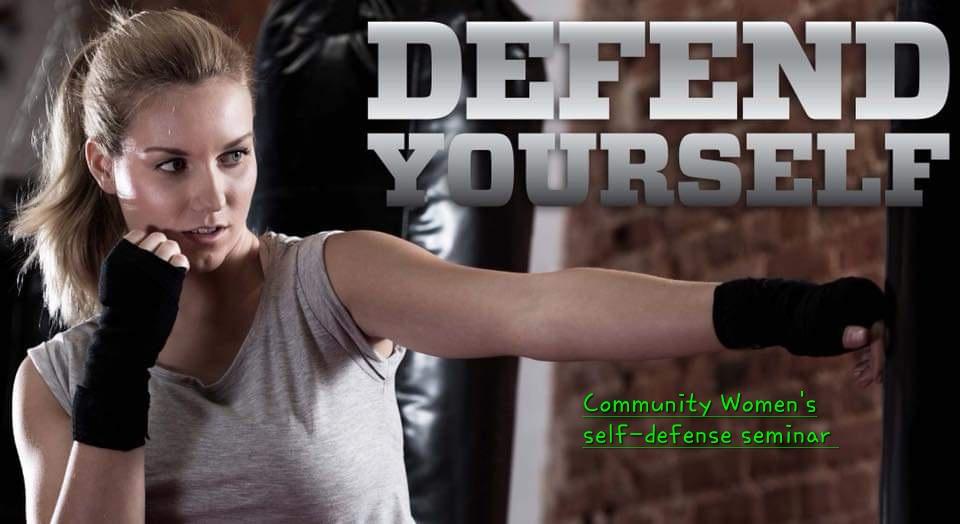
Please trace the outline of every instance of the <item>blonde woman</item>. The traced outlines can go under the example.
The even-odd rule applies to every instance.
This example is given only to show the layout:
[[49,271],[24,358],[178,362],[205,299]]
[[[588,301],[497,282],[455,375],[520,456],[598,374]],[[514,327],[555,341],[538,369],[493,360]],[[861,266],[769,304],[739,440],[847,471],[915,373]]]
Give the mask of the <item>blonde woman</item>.
[[[534,275],[474,269],[446,263],[416,246],[382,233],[325,231],[304,238],[250,231],[245,224],[256,180],[250,61],[240,46],[213,25],[193,15],[174,10],[121,15],[74,59],[56,97],[46,131],[41,182],[12,225],[13,236],[29,242],[31,258],[42,270],[47,308],[67,329],[29,351],[15,378],[14,411],[16,446],[23,466],[30,522],[201,521],[411,522],[400,422],[393,377],[407,347],[453,359],[513,354],[541,360],[640,360],[780,345],[798,354],[835,355],[862,347],[861,384],[878,379],[883,349],[883,294],[871,281],[849,278],[821,285],[777,279],[742,279],[724,283],[684,282],[619,271],[579,268]],[[317,170],[328,153],[318,147]]]

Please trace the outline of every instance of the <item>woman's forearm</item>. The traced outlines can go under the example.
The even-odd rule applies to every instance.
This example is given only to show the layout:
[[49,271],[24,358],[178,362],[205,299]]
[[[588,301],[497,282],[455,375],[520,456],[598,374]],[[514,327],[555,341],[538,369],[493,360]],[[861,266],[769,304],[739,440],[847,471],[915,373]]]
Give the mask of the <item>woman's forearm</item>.
[[74,441],[55,510],[51,522],[56,523],[99,523],[103,522],[142,523],[145,519],[144,446],[126,452],[90,446]]
[[522,339],[526,341],[517,353],[530,358],[553,361],[584,360],[645,360],[680,357],[724,350],[715,334],[712,318],[713,292],[718,283],[673,280],[632,272],[595,268],[573,268],[554,272],[531,274],[532,290],[527,298],[534,302],[528,307],[534,318]]

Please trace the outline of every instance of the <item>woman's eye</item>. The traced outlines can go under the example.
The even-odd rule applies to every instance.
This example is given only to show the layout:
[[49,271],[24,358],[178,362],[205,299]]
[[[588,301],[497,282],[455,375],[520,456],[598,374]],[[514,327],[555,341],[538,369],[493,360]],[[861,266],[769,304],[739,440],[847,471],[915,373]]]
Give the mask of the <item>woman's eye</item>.
[[[173,159],[166,162],[162,163],[157,166],[158,169],[169,173],[177,173],[185,169],[186,164],[185,160],[181,158],[176,158],[178,159]],[[174,169],[170,169],[165,166],[171,166]]]
[[237,164],[250,152],[246,149],[241,149],[237,150],[231,151],[224,155],[225,162],[228,164]]

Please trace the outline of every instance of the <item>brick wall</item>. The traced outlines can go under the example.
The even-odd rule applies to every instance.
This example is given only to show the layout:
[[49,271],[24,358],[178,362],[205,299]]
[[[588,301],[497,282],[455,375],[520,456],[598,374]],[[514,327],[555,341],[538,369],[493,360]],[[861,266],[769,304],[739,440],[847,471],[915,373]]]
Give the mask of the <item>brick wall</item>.
[[[557,363],[551,457],[547,479],[546,522],[573,523],[876,523],[881,444],[881,387],[858,388],[852,378],[853,358],[817,359],[794,357],[779,348],[756,352],[735,352],[667,361]],[[605,157],[593,155],[589,202],[571,210],[567,236],[566,267],[595,266],[649,273],[677,279],[718,281],[736,277],[771,275],[825,281],[844,275],[866,276],[884,285],[885,215],[883,208],[713,208],[655,207],[606,208],[599,206],[599,189],[605,185]],[[583,430],[600,428],[594,421],[582,419],[581,399],[587,390],[606,398],[670,399],[685,391],[716,400],[720,394],[741,391],[755,398],[796,398],[801,388],[818,401],[819,420],[796,421],[795,428],[829,430],[838,449],[808,450],[627,450],[581,449]],[[674,189],[679,176],[675,148],[683,134],[694,132],[730,132],[741,138],[741,166],[746,188],[751,186],[753,156],[745,150],[745,132],[856,132],[856,149],[848,156],[848,173],[886,178],[887,163],[882,140],[887,124],[853,120],[853,98],[863,95],[863,48],[848,45],[844,57],[844,118],[836,122],[811,122],[794,100],[789,122],[649,122],[645,105],[657,92],[657,48],[648,45],[647,58],[621,60],[621,82],[601,84],[603,95],[611,97],[611,121],[576,124],[574,132],[660,132],[671,145],[671,160],[665,173]],[[581,20],[785,20],[801,35],[804,20],[892,20],[896,14],[894,1],[767,0],[702,2],[686,0],[583,0],[580,6]],[[741,97],[750,95],[750,47],[740,46],[737,59],[711,59],[712,80],[738,80]],[[793,176],[814,178],[814,188],[822,188],[822,154],[811,161],[794,161]],[[766,427],[762,421],[721,420],[700,427],[737,430]],[[695,82],[693,94],[706,95],[704,91]],[[781,429],[786,421],[780,420],[769,427]],[[685,426],[698,427],[693,420],[682,420]]]

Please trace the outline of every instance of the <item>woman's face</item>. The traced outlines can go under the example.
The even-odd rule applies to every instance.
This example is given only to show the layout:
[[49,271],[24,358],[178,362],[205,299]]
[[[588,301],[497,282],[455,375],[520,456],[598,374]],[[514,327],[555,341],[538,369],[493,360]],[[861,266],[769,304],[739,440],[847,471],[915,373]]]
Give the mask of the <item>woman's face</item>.
[[[257,178],[256,160],[254,154],[252,100],[246,87],[232,79],[216,78],[195,86],[183,85],[168,88],[144,103],[133,118],[122,143],[122,154],[117,157],[104,156],[91,140],[86,147],[88,163],[102,189],[117,196],[128,228],[149,231],[158,230],[177,243],[190,262],[191,272],[213,271],[227,258],[241,255],[252,234],[246,229],[246,220]],[[212,234],[196,230],[205,226],[218,227]]]

